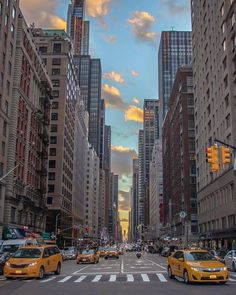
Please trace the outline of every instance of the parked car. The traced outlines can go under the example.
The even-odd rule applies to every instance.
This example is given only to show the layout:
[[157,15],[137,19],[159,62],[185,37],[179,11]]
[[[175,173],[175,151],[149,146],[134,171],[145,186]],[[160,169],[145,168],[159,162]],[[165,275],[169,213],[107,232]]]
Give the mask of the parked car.
[[95,250],[91,249],[86,249],[88,250],[84,250],[79,254],[78,255],[76,260],[77,264],[84,263],[93,263],[95,264],[99,262],[99,256]]
[[215,258],[212,254],[207,251],[201,250],[185,250],[183,251],[176,251],[173,255],[168,257],[168,265],[167,269],[169,278],[179,277],[184,279],[184,282],[187,284],[191,282],[196,282],[200,283],[207,282],[216,282],[221,284],[225,284],[228,280],[228,275],[229,277],[228,271],[226,266]]
[[236,250],[231,250],[233,251],[229,251],[225,257],[224,260],[227,267],[233,271],[236,272]]
[[67,247],[65,248],[61,251],[63,256],[63,260],[72,260],[76,259],[77,255],[77,251],[76,251],[75,247]]
[[11,256],[11,254],[7,252],[3,253],[0,253],[0,275],[4,274],[3,273],[3,271],[5,264]]
[[38,246],[32,245],[34,246],[26,246],[19,249],[13,255],[5,264],[4,269],[4,275],[7,279],[18,278],[37,278],[41,279],[47,274],[53,272],[58,275],[59,275],[61,271],[62,261],[62,256],[57,246],[44,245]]

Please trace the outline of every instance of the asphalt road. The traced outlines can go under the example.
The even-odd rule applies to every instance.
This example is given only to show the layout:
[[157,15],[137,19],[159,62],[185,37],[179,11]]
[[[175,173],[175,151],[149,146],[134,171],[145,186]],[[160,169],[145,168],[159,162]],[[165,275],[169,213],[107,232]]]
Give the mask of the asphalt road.
[[73,261],[64,261],[62,272],[60,276],[51,275],[46,277],[42,280],[33,280],[19,279],[12,281],[5,280],[4,277],[0,277],[0,295],[24,295],[28,294],[39,295],[63,295],[67,294],[98,295],[132,295],[152,295],[161,294],[175,295],[179,294],[184,295],[219,295],[231,295],[235,294],[236,286],[236,273],[230,273],[230,280],[228,284],[223,286],[216,284],[202,284],[186,285],[180,280],[176,279],[172,280],[167,277],[166,268],[166,259],[154,254],[145,254],[139,261],[133,252],[120,256],[120,260],[105,260],[101,257],[99,264],[78,265]]

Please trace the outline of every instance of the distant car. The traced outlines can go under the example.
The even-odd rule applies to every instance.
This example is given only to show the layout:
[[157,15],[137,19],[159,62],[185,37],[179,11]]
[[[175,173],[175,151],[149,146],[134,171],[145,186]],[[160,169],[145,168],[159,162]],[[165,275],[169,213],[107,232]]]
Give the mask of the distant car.
[[3,271],[5,264],[9,259],[11,256],[11,254],[7,252],[3,253],[0,253],[0,275],[3,275]]
[[236,272],[236,250],[231,250],[233,251],[229,251],[225,257],[224,260],[227,267],[233,271]]
[[77,251],[76,251],[75,247],[67,247],[62,250],[63,260],[72,260],[76,259],[77,255]]
[[106,253],[106,249],[108,248],[104,247],[99,247],[97,253],[100,257],[104,257]]
[[119,259],[119,254],[117,249],[115,248],[108,248],[106,251],[105,257],[104,257],[105,259],[114,258]]
[[170,248],[168,247],[164,247],[161,253],[161,256],[166,257],[168,257]]
[[9,240],[3,241],[3,242],[0,249],[0,252],[7,252],[12,254],[16,252],[20,247],[34,245],[38,245],[38,243],[36,239],[11,239],[13,240]]
[[93,264],[99,263],[99,256],[95,250],[91,249],[86,249],[88,250],[84,250],[80,253],[78,255],[76,260],[77,264],[84,263],[95,263]]

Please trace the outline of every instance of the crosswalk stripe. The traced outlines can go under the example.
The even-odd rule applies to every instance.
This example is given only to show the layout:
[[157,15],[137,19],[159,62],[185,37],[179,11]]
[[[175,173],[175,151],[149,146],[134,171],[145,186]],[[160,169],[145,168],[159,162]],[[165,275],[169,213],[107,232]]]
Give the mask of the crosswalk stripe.
[[96,275],[94,279],[93,278],[92,282],[96,282],[100,281],[100,280],[102,277],[102,275]]
[[5,278],[0,278],[0,281],[5,281],[7,279]]
[[59,283],[63,283],[67,281],[71,278],[73,277],[71,276],[66,276],[65,278],[57,282]]
[[127,277],[127,282],[134,282],[134,278],[132,274],[128,274]]
[[47,279],[40,281],[40,283],[45,283],[53,280],[57,277],[53,276],[55,277],[51,277]]
[[79,283],[83,281],[87,276],[84,276],[84,275],[78,278],[78,279],[73,282],[78,283]]
[[230,276],[232,276],[236,278],[236,274],[230,274]]
[[156,274],[160,281],[163,282],[167,282],[167,281],[163,274],[158,273]]
[[141,274],[141,276],[144,282],[150,282],[150,280],[147,274]]
[[116,275],[111,275],[109,281],[110,282],[115,282],[117,277]]
[[229,278],[229,281],[234,282],[236,282],[236,279]]

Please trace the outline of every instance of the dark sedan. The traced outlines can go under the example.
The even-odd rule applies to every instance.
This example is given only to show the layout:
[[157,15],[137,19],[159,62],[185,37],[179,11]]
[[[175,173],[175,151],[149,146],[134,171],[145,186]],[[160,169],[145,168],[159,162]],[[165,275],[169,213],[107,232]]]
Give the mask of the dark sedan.
[[4,274],[3,273],[4,266],[7,261],[11,256],[11,254],[7,252],[3,253],[0,253],[0,275]]

